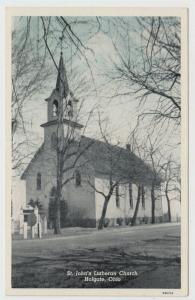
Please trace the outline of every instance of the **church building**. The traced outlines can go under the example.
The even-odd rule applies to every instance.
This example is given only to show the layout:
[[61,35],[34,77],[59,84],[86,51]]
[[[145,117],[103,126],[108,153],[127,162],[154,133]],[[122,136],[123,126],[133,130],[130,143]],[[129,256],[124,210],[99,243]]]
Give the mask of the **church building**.
[[[78,122],[79,110],[78,106],[79,104],[72,91],[70,91],[62,54],[61,52],[58,70],[56,85],[51,94],[46,100],[47,104],[47,122],[41,125],[44,131],[44,140],[20,178],[26,182],[26,204],[36,200],[40,204],[42,212],[47,216],[47,221],[49,228],[53,227],[54,210],[57,181],[59,170],[59,163],[63,166],[62,197],[60,208],[61,227],[74,226],[96,227],[101,216],[105,197],[109,192],[111,180],[116,183],[111,195],[106,212],[105,226],[111,226],[128,225],[130,222],[135,210],[138,196],[138,186],[140,193],[140,201],[137,216],[137,223],[150,223],[152,211],[151,194],[151,187],[154,182],[154,175],[150,167],[132,152],[129,145],[125,148],[109,144],[106,140],[102,141],[82,135],[84,126]],[[162,208],[162,202],[160,190],[160,179],[158,178],[155,183],[156,187],[155,192],[155,214],[156,222],[161,222],[163,213]],[[57,151],[63,150],[63,155],[60,163],[57,158]]]

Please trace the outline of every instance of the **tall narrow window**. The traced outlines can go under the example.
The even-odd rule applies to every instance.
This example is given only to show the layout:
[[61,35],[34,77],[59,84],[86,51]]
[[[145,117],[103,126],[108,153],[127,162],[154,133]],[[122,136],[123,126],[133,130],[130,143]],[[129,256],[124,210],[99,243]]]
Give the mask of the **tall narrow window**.
[[145,208],[145,192],[144,185],[142,185],[141,189],[141,193],[142,199],[141,197],[142,201],[142,206],[144,210]]
[[39,172],[37,175],[37,190],[41,190],[41,175]]
[[51,136],[51,147],[52,149],[56,149],[57,148],[57,144],[58,142],[57,137],[55,132],[53,132]]
[[58,115],[58,101],[56,100],[55,99],[53,103],[52,112],[54,117]]
[[73,109],[72,102],[73,101],[69,100],[67,106],[68,115],[71,119],[73,116]]
[[79,171],[77,170],[75,173],[75,184],[76,186],[80,186],[81,184],[81,175]]
[[116,188],[116,207],[120,208],[120,203],[119,190],[119,186],[117,183]]
[[129,198],[130,208],[133,208],[133,198],[132,187],[132,183],[129,183]]

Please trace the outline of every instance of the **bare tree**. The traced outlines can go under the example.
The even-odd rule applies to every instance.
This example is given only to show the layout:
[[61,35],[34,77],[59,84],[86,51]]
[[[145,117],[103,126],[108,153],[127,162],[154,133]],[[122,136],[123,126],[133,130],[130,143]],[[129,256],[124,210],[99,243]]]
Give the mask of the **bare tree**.
[[70,129],[70,133],[64,135],[62,127],[63,125],[62,121],[59,122],[58,132],[61,131],[58,135],[56,146],[56,192],[55,203],[54,220],[54,234],[60,234],[60,204],[63,199],[63,188],[71,181],[75,178],[75,170],[85,166],[84,165],[88,162],[82,159],[85,152],[91,146],[92,142],[85,145],[82,144],[82,139],[78,140],[75,140],[75,128],[67,128]]
[[[19,142],[16,134],[22,126],[24,136],[26,133],[26,124],[24,120],[23,109],[27,101],[41,90],[45,83],[48,79],[53,70],[52,63],[59,73],[58,67],[55,61],[54,56],[57,47],[61,47],[61,51],[69,47],[68,52],[68,57],[67,61],[71,64],[71,71],[73,74],[74,68],[72,65],[72,58],[78,56],[84,58],[86,64],[90,72],[92,80],[94,81],[92,71],[85,51],[93,51],[86,47],[84,43],[91,37],[91,31],[86,36],[83,42],[81,37],[74,31],[74,26],[78,27],[81,24],[89,25],[88,20],[84,20],[77,18],[51,17],[22,17],[22,26],[13,31],[13,38],[12,61],[13,65],[12,80],[13,91],[12,96],[12,149],[14,163],[12,168],[17,168],[24,160],[28,160],[32,153],[23,151],[23,146],[25,145],[26,139]],[[68,174],[76,165],[84,150],[79,150],[80,143],[75,144],[74,134],[75,130],[74,126],[69,126],[67,133],[64,134],[63,122],[65,113],[70,118],[69,123],[74,123],[71,118],[69,103],[71,103],[70,98],[68,101],[66,96],[73,96],[64,78],[59,78],[61,88],[60,93],[61,102],[65,104],[58,113],[58,122],[56,152],[56,176],[55,218],[54,233],[60,233],[60,202],[62,198],[62,187],[73,178],[73,174],[64,180],[65,174]],[[76,88],[80,87],[80,91],[87,90],[87,83],[81,77],[79,83]],[[32,141],[28,141],[28,145],[32,147]],[[98,18],[94,18],[94,25],[98,20]],[[71,166],[66,164],[72,160]],[[18,37],[19,30],[21,33],[20,37]],[[47,64],[49,68],[44,68]],[[16,144],[14,139],[16,135]],[[92,24],[90,21],[90,29]],[[20,154],[19,148],[22,150]]]
[[[180,19],[175,17],[138,17],[135,32],[132,32],[132,23],[128,20],[124,18],[118,18],[115,22],[120,28],[117,40],[112,39],[114,47],[118,57],[115,61],[112,61],[114,69],[109,72],[108,77],[115,81],[117,88],[115,92],[111,97],[126,96],[136,97],[139,102],[138,106],[143,109],[145,104],[145,109],[142,113],[142,116],[151,116],[155,122],[164,122],[164,120],[173,120],[176,124],[180,124],[181,110],[180,75],[181,60]],[[136,34],[136,40],[131,36]]]
[[[125,161],[124,154],[125,149],[121,148],[119,142],[115,144],[116,145],[111,144],[111,139],[109,134],[107,134],[106,129],[103,129],[103,123],[100,117],[100,112],[99,115],[99,119],[98,123],[101,134],[101,138],[102,142],[98,142],[101,144],[101,153],[104,153],[103,158],[103,165],[101,171],[100,177],[105,179],[106,184],[106,188],[104,191],[104,187],[97,187],[89,178],[88,181],[89,186],[97,193],[103,197],[104,201],[101,215],[98,226],[98,230],[102,230],[104,226],[107,209],[110,200],[113,194],[116,194],[116,198],[120,198],[119,186],[123,186],[130,182],[130,175],[127,171],[126,164],[127,162]],[[100,155],[100,152],[95,155]],[[98,157],[95,159],[99,159]],[[93,151],[93,145],[92,148]]]
[[131,221],[131,226],[134,226],[136,223],[137,216],[139,208],[141,197],[141,189],[142,189],[141,185],[139,185],[137,186],[138,190],[137,195],[136,204],[132,220]]
[[[27,17],[24,25],[24,29],[14,29],[12,32],[12,101],[11,105],[12,113],[12,169],[15,170],[19,169],[23,164],[27,162],[34,152],[33,150],[34,142],[28,138],[29,134],[27,127],[27,121],[24,117],[24,113],[27,102],[32,101],[33,96],[42,91],[46,87],[47,81],[51,77],[51,72],[47,66],[45,59],[45,53],[38,57],[35,56],[32,49],[32,42],[30,34],[30,17]],[[27,152],[27,144],[32,150]]]
[[[71,73],[74,73],[73,58],[79,57],[83,58],[91,75],[91,78],[95,86],[92,70],[86,54],[87,51],[94,52],[84,45],[92,35],[97,33],[100,29],[100,24],[98,18],[93,18],[92,20],[74,17],[62,17],[15,17],[12,35],[12,168],[16,170],[25,163],[25,165],[34,153],[34,145],[33,140],[28,138],[29,134],[29,122],[25,118],[25,110],[30,101],[34,101],[36,95],[39,96],[47,87],[54,72],[53,66],[57,68],[54,57],[57,48],[61,47],[61,51],[66,51],[67,61],[71,66]],[[86,28],[90,27],[91,31],[85,30],[83,35],[77,33],[80,25]],[[80,87],[87,89],[86,84],[83,83]]]
[[180,180],[180,169],[178,165],[173,161],[171,157],[165,162],[162,168],[163,169],[165,184],[164,191],[167,202],[167,208],[168,218],[168,222],[171,222],[172,220],[171,207],[171,201],[174,200],[181,201],[181,197]]
[[[132,184],[136,185],[138,188],[137,200],[132,225],[135,224],[139,207],[140,200],[144,193],[143,188],[144,183],[145,184],[149,185],[153,177],[152,170],[142,159],[140,153],[140,157],[136,155],[133,151],[133,147],[131,148],[129,144],[126,149],[120,146],[120,143],[111,144],[111,135],[107,131],[105,127],[103,130],[103,122],[102,122],[99,113],[99,126],[101,134],[101,138],[103,142],[100,148],[98,148],[98,157],[100,151],[103,162],[101,166],[99,177],[104,179],[104,184],[101,186],[97,186],[89,180],[88,182],[91,187],[99,194],[103,197],[104,201],[100,221],[99,219],[98,229],[102,229],[104,225],[107,209],[110,200],[112,195],[116,194],[116,204],[120,196],[122,196],[120,189],[122,187],[126,189],[128,185],[129,193],[130,206],[132,209],[132,201],[133,197],[132,190]],[[95,150],[92,145],[92,149],[95,154]],[[95,161],[97,159],[94,157]],[[138,149],[139,151],[142,149]]]
[[[60,78],[61,84],[61,88],[59,89],[62,105],[59,109],[57,115],[57,126],[56,135],[53,139],[53,149],[52,154],[49,150],[51,157],[55,163],[56,192],[55,198],[54,213],[54,234],[60,234],[60,204],[63,199],[63,190],[66,185],[75,178],[75,170],[85,165],[88,162],[82,158],[85,152],[91,146],[92,142],[84,145],[82,141],[81,133],[85,132],[87,126],[91,116],[90,113],[84,127],[77,122],[83,104],[82,102],[78,111],[73,111],[73,102],[78,101],[73,94],[69,89],[68,83],[63,79],[65,78]],[[77,133],[78,125],[83,132]],[[66,131],[64,128],[64,121],[66,124]]]
[[[54,212],[54,234],[60,234],[60,204],[62,200],[62,192],[65,185],[70,181],[74,179],[74,172],[76,165],[78,166],[79,160],[82,156],[85,151],[90,146],[89,144],[81,150],[81,146],[80,141],[76,143],[75,138],[76,124],[78,117],[78,112],[73,110],[73,102],[76,101],[77,102],[69,88],[68,82],[66,77],[66,73],[62,74],[55,61],[52,53],[48,43],[48,33],[51,20],[52,19],[46,20],[42,16],[41,19],[44,32],[44,39],[45,45],[54,64],[58,71],[58,88],[60,96],[60,100],[62,104],[58,112],[58,120],[56,146],[56,191]],[[78,37],[74,33],[71,28],[70,24],[67,23],[65,19],[61,17],[59,21],[59,19],[56,20],[62,25],[65,26],[62,31],[61,42],[61,48],[64,37],[64,31],[67,30],[69,36],[73,43],[75,43],[75,38],[80,44],[80,46],[84,48],[84,46]],[[64,132],[64,118],[65,116],[69,119],[67,127],[67,133]],[[77,50],[80,50],[77,44]],[[71,38],[70,31],[73,36]],[[87,64],[88,62],[87,58],[86,60]],[[62,66],[63,70],[64,68],[63,64]]]
[[[145,139],[140,139],[138,136],[138,128],[137,125],[132,132],[129,138],[132,146],[132,151],[138,155],[138,157],[142,159],[145,163],[149,165],[152,171],[150,174],[150,183],[151,205],[151,223],[154,224],[155,222],[155,209],[156,197],[156,193],[160,186],[161,185],[162,177],[163,156],[161,152],[162,144],[160,140],[158,134],[155,138],[151,133],[147,132]],[[136,221],[137,213],[138,211],[142,193],[143,193],[143,185],[138,185],[138,190],[136,206],[132,222],[133,226]]]
[[154,224],[155,222],[155,203],[156,199],[155,194],[155,189],[158,185],[158,179],[160,174],[161,166],[161,162],[162,156],[158,154],[160,154],[159,146],[156,146],[154,141],[153,143],[152,141],[149,135],[148,134],[149,148],[148,147],[149,156],[153,172],[152,184],[151,189],[151,212],[152,218],[151,223]]

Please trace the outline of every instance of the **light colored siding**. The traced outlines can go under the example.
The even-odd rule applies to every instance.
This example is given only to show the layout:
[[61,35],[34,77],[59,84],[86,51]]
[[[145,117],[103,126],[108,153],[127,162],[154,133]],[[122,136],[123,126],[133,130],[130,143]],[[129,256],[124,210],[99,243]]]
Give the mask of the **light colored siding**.
[[[137,194],[138,190],[136,185],[132,183],[133,204],[133,208],[130,208],[129,194],[128,185],[119,185],[120,203],[120,208],[116,208],[116,196],[114,191],[109,202],[106,215],[107,218],[116,218],[120,217],[124,218],[132,217],[134,213],[135,208],[137,199]],[[149,187],[145,187],[145,208],[143,208],[141,198],[137,217],[151,217],[151,193]],[[101,216],[104,201],[104,197],[100,194],[96,192],[95,194],[96,202],[96,219],[98,220]],[[100,178],[95,178],[95,185],[98,190],[104,192],[105,194],[108,193],[108,180]],[[157,217],[162,215],[162,204],[160,192],[159,190],[156,194],[157,198],[155,203],[156,205],[155,212],[155,216]]]

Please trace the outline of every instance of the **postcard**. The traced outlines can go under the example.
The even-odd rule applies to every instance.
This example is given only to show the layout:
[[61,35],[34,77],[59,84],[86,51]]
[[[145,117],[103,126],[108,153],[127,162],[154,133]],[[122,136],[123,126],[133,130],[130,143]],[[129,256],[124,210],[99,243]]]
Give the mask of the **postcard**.
[[188,17],[186,8],[140,8],[126,7],[114,8],[86,7],[6,7],[6,152],[7,156],[6,177],[6,295],[158,296],[184,296],[188,294],[188,93]]

